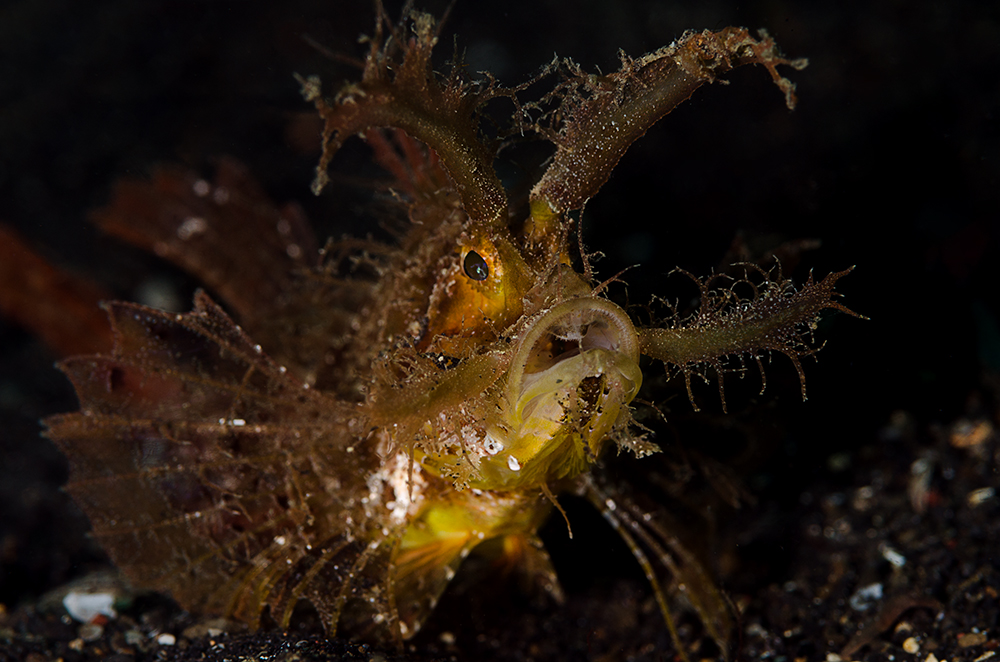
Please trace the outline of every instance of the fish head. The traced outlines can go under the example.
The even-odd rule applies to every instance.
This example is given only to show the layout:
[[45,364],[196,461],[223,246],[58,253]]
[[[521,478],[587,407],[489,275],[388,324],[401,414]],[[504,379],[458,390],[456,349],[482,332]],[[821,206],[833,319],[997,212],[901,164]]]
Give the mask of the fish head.
[[[454,396],[454,405],[437,418],[442,422],[464,420],[458,434],[429,429],[417,447],[421,464],[432,473],[448,476],[474,489],[504,491],[543,487],[555,481],[574,478],[590,468],[610,440],[644,454],[655,448],[633,430],[630,406],[642,383],[637,333],[627,313],[619,306],[590,292],[551,302],[541,292],[577,292],[583,288],[582,277],[567,268],[555,269],[544,285],[534,288],[521,304],[527,311],[487,352],[443,372],[431,387],[414,391],[424,395],[421,419],[433,420],[426,411]],[[532,310],[540,299],[550,304]]]

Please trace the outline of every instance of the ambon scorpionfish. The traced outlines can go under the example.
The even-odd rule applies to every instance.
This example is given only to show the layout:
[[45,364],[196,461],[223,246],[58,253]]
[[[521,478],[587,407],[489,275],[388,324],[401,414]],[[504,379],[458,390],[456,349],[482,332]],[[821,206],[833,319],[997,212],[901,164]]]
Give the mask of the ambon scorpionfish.
[[[329,632],[399,643],[418,632],[467,554],[488,543],[511,563],[529,568],[552,593],[560,589],[537,531],[567,492],[584,497],[600,509],[631,548],[651,583],[667,624],[677,637],[660,574],[668,571],[689,589],[688,603],[723,650],[732,627],[728,605],[697,558],[608,498],[590,472],[608,447],[643,457],[658,449],[632,417],[631,405],[644,379],[639,356],[649,356],[689,382],[708,368],[718,374],[720,396],[725,360],[784,353],[804,380],[799,358],[812,352],[810,331],[824,308],[855,314],[838,302],[834,286],[847,270],[795,288],[786,280],[762,277],[750,299],[700,283],[703,304],[691,318],[645,328],[608,297],[574,238],[576,214],[597,193],[628,146],[698,87],[745,63],[765,66],[792,108],[795,88],[775,67],[805,63],[783,59],[766,33],[756,40],[743,28],[689,33],[669,46],[637,59],[623,58],[619,72],[589,76],[567,60],[548,67],[556,88],[537,103],[518,104],[519,89],[469,79],[460,66],[441,76],[430,67],[438,28],[428,15],[412,12],[397,26],[381,17],[359,80],[326,97],[318,77],[301,78],[304,93],[324,120],[323,155],[314,189],[322,190],[328,166],[344,140],[360,134],[389,173],[408,217],[391,245],[360,238],[330,242],[321,251],[303,216],[273,207],[236,164],[223,160],[214,185],[182,170],[160,169],[151,181],[122,183],[111,205],[96,216],[102,228],[173,261],[197,276],[226,306],[200,291],[191,313],[173,314],[122,301],[106,304],[116,342],[111,353],[71,358],[60,364],[77,389],[80,411],[48,419],[48,434],[69,457],[72,472],[67,489],[92,522],[94,535],[133,584],[169,593],[184,609],[236,618],[257,627],[264,615],[287,628],[300,601],[311,602]],[[492,163],[504,138],[485,139],[480,127],[482,105],[502,97],[517,106],[510,132],[553,143],[554,154],[530,193],[528,217],[515,217]]]

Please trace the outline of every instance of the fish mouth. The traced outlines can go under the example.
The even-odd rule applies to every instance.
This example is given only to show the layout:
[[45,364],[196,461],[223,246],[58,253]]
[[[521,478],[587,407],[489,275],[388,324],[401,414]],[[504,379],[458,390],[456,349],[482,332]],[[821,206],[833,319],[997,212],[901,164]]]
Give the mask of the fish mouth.
[[623,309],[607,300],[586,296],[566,301],[541,314],[521,337],[509,368],[502,421],[487,432],[498,471],[491,471],[491,480],[518,487],[569,477],[585,471],[600,452],[607,439],[631,421],[628,406],[641,385],[638,338],[631,321]]
[[622,309],[607,300],[583,297],[565,302],[544,314],[526,335],[514,357],[508,383],[508,393],[522,405],[521,416],[530,416],[538,398],[557,391],[575,390],[584,403],[595,404],[595,385],[614,378],[613,372],[619,372],[626,381],[634,381],[630,364],[637,364],[639,354],[637,336],[630,320]]

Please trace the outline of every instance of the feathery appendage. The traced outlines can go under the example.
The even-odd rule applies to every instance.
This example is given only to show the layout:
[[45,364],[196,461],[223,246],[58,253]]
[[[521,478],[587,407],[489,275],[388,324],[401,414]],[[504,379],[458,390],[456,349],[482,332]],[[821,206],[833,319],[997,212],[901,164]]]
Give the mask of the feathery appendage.
[[[745,265],[763,275],[764,281],[757,285],[747,278],[740,279],[727,288],[711,289],[713,282],[726,276],[714,275],[702,280],[684,270],[678,270],[694,280],[700,290],[700,308],[690,317],[667,328],[638,328],[641,352],[679,370],[683,374],[691,405],[698,411],[691,388],[691,376],[699,373],[699,366],[708,366],[715,370],[722,407],[726,411],[723,377],[725,371],[724,360],[728,357],[735,357],[742,361],[749,357],[755,360],[762,374],[762,393],[767,382],[760,356],[770,352],[780,352],[791,360],[799,376],[803,401],[806,397],[805,375],[799,358],[812,355],[820,349],[812,343],[812,333],[823,310],[834,309],[856,317],[864,317],[835,300],[840,295],[834,289],[838,280],[851,272],[853,268],[829,274],[817,283],[810,274],[806,283],[797,291],[790,280],[782,278],[779,267],[776,279],[754,265]],[[748,285],[754,294],[748,299],[743,298],[733,289],[740,284]]]

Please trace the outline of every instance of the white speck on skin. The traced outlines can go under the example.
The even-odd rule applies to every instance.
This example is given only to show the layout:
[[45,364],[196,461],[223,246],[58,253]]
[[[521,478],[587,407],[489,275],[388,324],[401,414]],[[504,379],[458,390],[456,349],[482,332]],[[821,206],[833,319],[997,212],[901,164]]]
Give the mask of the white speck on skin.
[[185,219],[176,231],[177,238],[182,241],[186,241],[208,230],[208,224],[203,218],[193,216]]
[[484,439],[483,446],[484,449],[489,455],[494,456],[504,449],[504,444],[499,440],[492,436],[491,434],[487,433]]
[[[389,486],[392,490],[394,499],[386,504],[386,508],[390,510],[390,518],[396,522],[402,522],[407,516],[412,504],[421,500],[423,491],[427,484],[425,478],[421,474],[419,466],[413,466],[411,471],[410,457],[406,451],[399,451],[395,457],[384,464],[380,470],[370,475],[367,480],[373,503],[380,503],[380,496],[385,485]],[[349,452],[355,450],[351,446]]]

